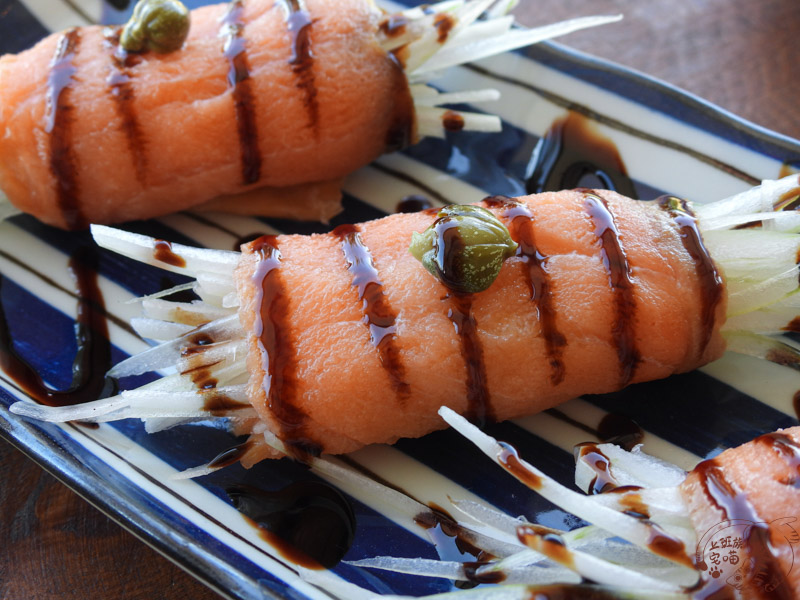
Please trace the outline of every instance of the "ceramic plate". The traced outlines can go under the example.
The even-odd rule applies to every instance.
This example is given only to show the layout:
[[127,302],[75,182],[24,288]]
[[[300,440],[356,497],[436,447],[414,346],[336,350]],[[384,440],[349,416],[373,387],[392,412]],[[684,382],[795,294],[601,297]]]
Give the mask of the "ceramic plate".
[[[385,156],[347,179],[344,212],[329,225],[361,221],[394,211],[400,200],[416,193],[436,203],[476,201],[489,194],[520,195],[539,173],[552,126],[567,117],[616,152],[628,177],[614,178],[643,200],[668,192],[698,202],[721,198],[800,166],[800,143],[755,127],[666,85],[556,45],[544,44],[520,53],[508,54],[452,71],[438,83],[444,89],[496,87],[504,97],[493,109],[504,119],[503,134],[457,134],[445,140],[428,139],[405,152]],[[317,500],[318,513],[302,512],[293,531],[317,522],[335,523],[328,543],[333,575],[376,591],[418,595],[453,589],[450,582],[360,569],[339,561],[383,555],[438,557],[425,529],[398,515],[363,488],[344,489],[341,495],[300,465],[287,460],[264,462],[247,471],[236,465],[195,480],[174,479],[175,473],[209,460],[239,442],[223,430],[206,424],[187,425],[150,435],[134,420],[88,428],[72,424],[48,425],[11,416],[8,405],[25,396],[12,378],[0,371],[0,433],[22,447],[71,487],[210,585],[234,599],[330,597],[299,578],[287,547],[262,534],[232,506],[231,494],[245,486],[271,500],[274,513],[311,493]],[[644,431],[645,450],[690,469],[697,461],[763,433],[798,423],[793,400],[800,386],[800,377],[790,369],[731,354],[696,372],[631,387],[617,394],[577,399],[543,414],[490,427],[490,434],[510,442],[558,481],[572,485],[574,443],[596,439],[603,418],[612,413],[621,422],[635,421]],[[67,269],[69,257],[92,242],[87,234],[53,230],[24,215],[0,224],[0,302],[15,350],[55,388],[69,388],[75,351],[76,289]],[[422,502],[447,507],[451,498],[474,498],[547,525],[570,528],[580,523],[506,476],[456,434],[446,431],[390,447],[373,447],[353,454],[348,461]],[[124,20],[124,12],[93,0],[6,0],[0,21],[0,51],[16,53],[50,32],[73,25]],[[138,309],[125,301],[179,282],[173,276],[104,252],[97,252],[100,287],[107,306],[114,362],[146,347],[126,324]],[[259,231],[307,232],[328,230],[326,225],[217,216],[209,219],[186,213],[153,221],[128,224],[125,228],[180,242],[230,250],[238,238]],[[604,171],[584,176],[581,185],[599,185]],[[127,388],[140,381],[122,381]]]

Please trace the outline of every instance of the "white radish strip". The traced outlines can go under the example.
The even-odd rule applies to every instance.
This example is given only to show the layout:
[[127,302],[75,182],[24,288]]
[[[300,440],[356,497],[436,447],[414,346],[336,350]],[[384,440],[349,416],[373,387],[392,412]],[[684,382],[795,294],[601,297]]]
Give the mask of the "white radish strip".
[[[676,487],[684,481],[686,474],[684,470],[672,464],[642,452],[638,446],[631,451],[627,451],[614,444],[606,443],[596,444],[596,446],[611,462],[611,475],[622,485],[634,485],[642,487]],[[585,465],[585,461],[576,461],[576,483],[580,489],[588,493],[589,488],[580,481],[577,471],[578,465]],[[592,471],[594,477],[596,472]]]
[[180,292],[193,290],[195,286],[195,282],[189,282],[187,283],[178,285],[146,296],[136,297],[126,301],[126,304],[131,304],[140,303],[147,299],[154,299],[161,298]]
[[800,237],[794,234],[756,229],[729,231],[711,231],[703,234],[705,245],[716,262],[724,266],[726,277],[742,277],[749,275],[758,280],[765,277],[758,277],[759,270],[766,269],[768,274],[774,274],[782,272],[795,264],[797,250],[800,245]]
[[521,29],[506,34],[498,38],[488,39],[456,47],[451,50],[447,46],[417,68],[409,68],[410,80],[424,74],[443,70],[451,67],[530,45],[549,39],[583,29],[616,22],[622,19],[622,15],[611,15],[609,16],[593,16],[574,19],[532,29]]
[[414,102],[417,107],[428,107],[437,106],[445,104],[471,104],[489,101],[495,101],[500,99],[500,92],[494,89],[468,90],[461,92],[441,93],[437,93],[434,89],[427,86],[420,86],[426,89],[432,90],[434,94],[414,95]]
[[703,222],[703,231],[705,232],[722,229],[728,229],[740,225],[762,221],[762,222],[771,221],[773,226],[773,231],[792,232],[800,228],[800,213],[793,211],[783,212],[757,213],[728,216],[714,219],[705,219]]
[[439,577],[454,580],[464,579],[464,571],[463,564],[459,562],[419,558],[400,558],[379,556],[377,557],[345,562],[350,565],[357,567],[364,567],[429,577]]
[[[408,52],[405,64],[405,70],[410,80],[417,70],[438,53],[442,51],[443,44],[439,39],[439,32],[435,26],[427,30],[420,39],[407,46]],[[448,33],[448,40],[457,37],[460,31],[468,27],[486,10],[493,4],[494,0],[476,0],[466,3],[455,11],[448,11],[456,20],[455,24]],[[446,40],[444,43],[446,48]]]
[[568,549],[559,542],[552,541],[533,532],[524,532],[521,536],[529,547],[544,554],[556,562],[575,571],[584,577],[601,584],[629,586],[633,588],[656,590],[678,593],[682,589],[672,584],[655,579],[580,551]]
[[[521,525],[530,524],[521,517],[514,518],[491,507],[473,501],[451,500],[453,506],[458,514],[464,515],[474,522],[480,523],[485,529],[480,529],[484,533],[490,535],[510,546],[522,546],[517,537],[517,528]],[[535,525],[538,530],[544,533],[548,532],[560,535],[572,545],[578,547],[597,540],[607,540],[611,535],[597,527],[590,525],[575,529],[571,531],[563,531],[539,525]],[[464,524],[468,528],[475,528],[475,526]]]
[[504,16],[492,19],[480,20],[473,23],[467,28],[455,35],[450,35],[446,43],[446,47],[448,52],[453,50],[458,47],[488,39],[506,35],[511,29],[514,23],[514,17],[510,15]]
[[178,426],[201,421],[205,421],[208,419],[200,418],[174,417],[152,417],[148,418],[142,419],[147,433],[155,433],[169,429]]
[[[210,294],[220,298],[235,290],[232,271],[224,274],[202,271],[196,273],[197,285],[195,289],[196,293],[202,298],[206,295]],[[216,306],[221,306],[220,302],[210,303]]]
[[457,511],[473,520],[486,526],[494,529],[508,536],[510,541],[517,544],[516,533],[516,528],[521,525],[525,524],[526,520],[521,517],[514,518],[489,506],[472,501],[466,500],[450,499]]
[[231,309],[237,309],[240,305],[240,300],[238,295],[236,291],[231,291],[222,298],[221,304],[222,308]]
[[179,392],[173,391],[133,390],[121,392],[120,396],[127,401],[129,407],[125,410],[129,417],[140,418],[167,416],[171,417],[206,416],[212,414],[205,406],[207,401],[220,396],[224,396],[226,400],[242,409],[250,408],[246,385],[224,386],[207,390],[196,390]]
[[196,327],[217,319],[230,315],[233,311],[209,305],[198,301],[190,303],[182,302],[174,302],[158,299],[147,299],[142,302],[142,309],[144,317],[189,325]]
[[693,207],[699,219],[701,229],[703,229],[703,222],[707,219],[714,219],[730,215],[761,212],[765,211],[765,198],[773,205],[788,194],[800,187],[800,179],[796,173],[777,180],[764,180],[762,184],[725,199],[703,205],[697,205]]
[[721,331],[734,331],[739,330],[757,333],[772,333],[786,330],[790,325],[800,314],[800,288],[772,305],[746,314],[729,316],[723,326]]
[[498,132],[502,130],[502,123],[499,118],[492,115],[451,110],[437,107],[420,107],[417,114],[417,126],[421,134],[431,137],[443,137],[446,130],[444,123],[446,115],[458,115],[464,121],[460,131]]
[[771,305],[782,300],[797,289],[798,271],[794,268],[778,276],[755,283],[737,281],[736,279],[728,281],[728,314],[732,316],[767,308]]
[[511,12],[518,4],[519,0],[502,0],[495,3],[486,13],[487,18],[492,19],[503,16]]
[[[524,473],[511,473],[543,497],[576,516],[614,533],[620,537],[644,548],[649,548],[654,534],[663,535],[651,524],[594,503],[586,496],[576,493],[555,481],[519,457],[518,464]],[[491,459],[508,471],[500,458],[506,450],[493,438],[485,434],[465,419],[447,407],[440,407],[439,413],[445,421],[474,444]],[[691,565],[691,560],[687,554],[671,557],[679,564]],[[536,480],[537,484],[533,485],[525,481],[525,477]]]
[[48,422],[63,422],[77,420],[93,420],[119,410],[127,405],[130,401],[120,396],[115,396],[110,398],[101,399],[72,406],[53,407],[31,402],[21,401],[12,404],[9,409],[14,414]]
[[[245,360],[240,360],[228,365],[220,368],[216,365],[209,368],[210,374],[217,380],[217,384],[225,386],[236,385],[247,383],[249,376],[246,366]],[[180,375],[185,380],[196,388],[197,384],[191,372]]]
[[[678,488],[654,488],[622,493],[613,492],[593,495],[589,497],[593,502],[613,509],[620,512],[635,511],[638,506],[644,508],[649,518],[670,532],[674,532],[683,539],[692,539],[695,535],[687,509]],[[668,503],[672,500],[677,500],[677,504],[673,505]],[[626,504],[626,499],[634,501]]]
[[[452,561],[444,561],[420,558],[376,557],[348,562],[351,566],[374,568],[407,574],[429,577],[437,577],[455,580],[469,580],[464,571],[464,563]],[[515,584],[522,583],[530,585],[536,584],[561,583],[576,583],[580,581],[580,576],[562,567],[555,566],[529,565],[513,568],[498,569],[492,562],[479,567],[474,576],[479,580],[484,576],[499,572],[503,574],[503,584]],[[541,555],[537,555],[541,562]]]
[[187,263],[185,267],[175,266],[159,260],[155,259],[156,244],[158,240],[150,237],[101,225],[91,225],[91,231],[92,235],[98,245],[105,248],[147,264],[154,265],[173,272],[191,275],[200,271],[216,272],[222,274],[231,274],[233,270],[238,264],[241,254],[237,252],[196,248],[177,244],[171,244],[171,252],[180,257]]
[[[527,600],[552,597],[554,591],[551,585],[535,586],[520,584],[514,584],[505,586],[483,586],[468,590],[463,590],[448,592],[413,598],[413,600]],[[588,584],[571,584],[557,585],[558,598],[601,598],[605,600],[687,600],[687,594],[625,587]],[[380,600],[412,600],[412,597],[386,595],[380,596]],[[363,596],[345,596],[349,600],[362,600]],[[375,596],[371,596],[371,600],[375,600]],[[309,579],[310,583],[317,583]]]
[[788,344],[770,337],[746,332],[726,332],[727,350],[759,358],[787,366],[796,370],[800,370],[800,352]]
[[212,374],[216,370],[221,370],[223,366],[227,366],[239,362],[243,363],[247,353],[247,342],[243,337],[201,346],[194,346],[194,352],[179,357],[176,363],[177,369],[181,372],[191,369],[195,369],[207,367],[211,369]]
[[215,340],[227,340],[243,337],[243,332],[236,313],[224,318],[195,329],[180,337],[150,348],[119,363],[108,372],[109,376],[118,378],[131,375],[136,375],[175,365],[180,356],[182,348],[196,346],[190,339],[199,334],[206,335]]
[[220,469],[217,467],[210,467],[207,465],[200,465],[202,466],[192,467],[176,473],[172,477],[172,479],[177,480],[191,479],[208,475]]
[[130,322],[132,327],[141,338],[160,342],[164,342],[184,335],[193,329],[193,326],[176,323],[165,322],[160,320],[151,319],[139,317],[134,317]]
[[217,288],[213,291],[207,288],[197,285],[195,291],[202,301],[213,306],[224,307],[223,303],[225,298],[232,292]]

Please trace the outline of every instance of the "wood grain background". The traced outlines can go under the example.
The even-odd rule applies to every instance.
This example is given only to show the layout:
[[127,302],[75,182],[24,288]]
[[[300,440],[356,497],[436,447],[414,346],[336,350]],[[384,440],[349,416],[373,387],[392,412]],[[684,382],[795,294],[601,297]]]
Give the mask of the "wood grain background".
[[[525,0],[517,12],[520,22],[531,26],[574,16],[623,13],[624,21],[600,29],[572,34],[560,40],[566,45],[619,63],[677,85],[759,125],[800,139],[800,72],[800,35],[800,2],[794,0],[552,0]],[[204,600],[219,597],[114,523],[5,442],[0,442],[0,597],[6,600],[47,599],[72,600],[95,599]]]

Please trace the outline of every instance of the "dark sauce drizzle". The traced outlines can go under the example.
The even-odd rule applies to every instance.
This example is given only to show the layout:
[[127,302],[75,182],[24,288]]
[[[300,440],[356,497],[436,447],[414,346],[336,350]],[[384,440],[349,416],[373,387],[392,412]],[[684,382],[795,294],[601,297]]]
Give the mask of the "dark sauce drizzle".
[[456,24],[456,21],[453,16],[447,13],[439,13],[434,16],[433,22],[434,26],[437,30],[437,41],[441,44],[446,42],[452,30]]
[[406,30],[409,20],[405,15],[399,13],[388,15],[382,19],[379,25],[379,30],[388,37],[395,37],[403,34]]
[[556,325],[556,313],[553,301],[551,281],[546,269],[547,257],[539,252],[535,244],[534,217],[528,207],[521,203],[501,196],[495,196],[484,199],[485,205],[491,208],[501,208],[505,219],[510,220],[509,231],[512,238],[518,245],[517,254],[522,260],[522,266],[530,291],[531,300],[535,302],[550,370],[550,383],[555,386],[563,381],[565,373],[563,358],[563,351],[567,344],[566,339]]
[[252,439],[249,439],[245,442],[227,449],[220,453],[207,464],[208,468],[215,469],[220,469],[232,465],[241,460],[254,445]]
[[467,373],[466,383],[467,409],[464,416],[473,423],[482,425],[494,417],[487,385],[487,377],[482,344],[478,335],[477,322],[472,314],[473,294],[454,291],[459,284],[451,275],[462,271],[459,264],[464,254],[463,250],[465,245],[455,221],[449,215],[435,219],[433,226],[435,237],[434,245],[437,255],[435,263],[438,278],[449,290],[444,299],[450,300],[447,316],[453,324],[460,341],[461,351]]
[[70,102],[72,84],[75,80],[76,67],[72,62],[78,49],[80,38],[79,29],[73,28],[63,33],[57,43],[56,50],[50,65],[46,97],[45,130],[50,136],[50,169],[56,181],[56,201],[68,229],[79,229],[85,227],[87,222],[80,205],[80,191],[77,168],[77,159],[74,153],[72,134],[72,126],[75,118],[74,107]]
[[110,53],[111,62],[109,74],[106,79],[110,93],[121,121],[121,129],[126,138],[133,161],[137,181],[143,186],[146,182],[147,159],[144,136],[136,112],[134,103],[135,95],[132,80],[135,76],[131,69],[142,59],[136,54],[129,54],[119,43],[121,27],[108,27],[104,29],[105,46]]
[[590,494],[598,494],[607,492],[615,488],[619,487],[619,483],[611,473],[610,467],[611,463],[609,459],[598,447],[595,443],[587,442],[575,445],[576,462],[580,461],[584,463],[594,471],[595,475],[591,483],[589,491]]
[[778,480],[780,484],[800,488],[800,445],[787,435],[779,432],[774,432],[757,437],[754,442],[768,445],[786,462],[793,473],[787,477]]
[[256,107],[244,37],[243,0],[232,0],[223,18],[220,33],[224,40],[223,53],[229,62],[228,83],[231,88],[235,109],[240,152],[242,182],[246,185],[257,182],[261,178],[262,157],[259,145],[256,118]]
[[310,569],[333,568],[340,562],[352,544],[356,528],[356,518],[350,502],[334,487],[320,482],[310,481],[299,481],[277,491],[269,491],[246,485],[238,485],[228,488],[226,492],[236,508],[259,530],[260,535],[289,560]]
[[548,533],[542,534],[537,527],[529,525],[522,525],[517,528],[517,537],[524,544],[539,551],[552,560],[569,568],[574,567],[574,555],[567,547],[562,537],[553,533]]
[[473,295],[453,292],[447,295],[451,300],[448,312],[448,317],[453,324],[459,337],[462,355],[467,372],[466,393],[468,404],[464,417],[479,426],[494,418],[487,386],[487,380],[483,349],[477,330],[477,323],[471,311],[473,300]]
[[[745,597],[779,600],[788,600],[793,597],[791,586],[783,572],[770,540],[770,531],[767,523],[762,521],[744,493],[726,478],[722,465],[715,458],[700,463],[693,471],[698,474],[700,484],[710,505],[715,506],[723,516],[723,520],[749,522],[753,524],[745,529],[742,541],[744,550],[751,563],[751,573],[756,576],[743,582]],[[693,598],[705,600],[725,597],[725,582],[712,579],[708,576],[708,565],[699,557],[697,566],[701,571],[701,580],[693,591]],[[783,443],[777,437],[763,436],[762,443]],[[743,561],[746,569],[749,561]]]
[[159,261],[173,266],[182,267],[186,267],[186,262],[184,258],[178,255],[172,250],[172,246],[169,241],[161,240],[156,240],[154,244],[153,253],[153,258]]
[[307,414],[295,404],[298,398],[297,358],[290,330],[290,317],[289,298],[280,271],[281,256],[278,247],[277,235],[263,236],[252,243],[252,249],[259,257],[252,278],[257,291],[256,303],[258,307],[254,329],[257,337],[265,375],[264,386],[268,406],[280,429],[277,434],[292,455],[299,460],[306,460],[311,456],[318,456],[321,452],[321,445],[313,440],[307,430]]
[[[506,576],[501,572],[494,571],[483,574],[478,573],[479,568],[488,563],[493,557],[482,550],[475,545],[474,534],[464,528],[445,510],[434,504],[429,504],[430,511],[421,513],[415,516],[414,520],[416,524],[426,529],[429,537],[433,543],[441,560],[462,563],[462,579],[454,584],[458,589],[468,589],[484,583],[498,583],[504,580]],[[474,559],[465,561],[466,557]]]
[[640,519],[645,520],[650,518],[649,506],[644,502],[640,493],[641,487],[633,485],[627,486],[620,486],[612,490],[608,493],[620,494],[619,504],[625,507],[624,514]]
[[[77,353],[73,365],[73,382],[69,389],[61,391],[52,389],[44,383],[40,375],[14,349],[8,322],[0,305],[0,367],[28,394],[40,403],[50,406],[65,406],[79,404],[116,394],[116,382],[104,375],[111,367],[111,345],[108,338],[108,328],[105,313],[104,299],[97,283],[97,254],[86,247],[81,247],[70,257],[69,270],[75,282],[79,299],[76,322]],[[0,284],[4,281],[0,275]]]
[[516,449],[512,446],[504,442],[499,442],[501,450],[498,456],[498,460],[500,464],[505,470],[534,491],[538,491],[542,486],[542,478],[522,462]]
[[314,70],[314,60],[310,35],[313,21],[309,13],[302,6],[300,0],[280,0],[287,14],[286,20],[291,39],[291,57],[288,61],[296,78],[296,86],[303,94],[305,107],[307,112],[308,124],[315,136],[319,136],[319,108]]
[[392,387],[400,401],[405,401],[410,395],[410,386],[405,380],[406,372],[396,340],[396,314],[383,291],[383,285],[374,266],[369,249],[364,244],[356,225],[340,225],[331,232],[339,238],[348,270],[353,275],[352,284],[358,291],[358,298],[362,301],[364,317],[363,322],[368,326],[371,342],[378,350],[381,363],[389,376]]
[[431,200],[425,196],[420,194],[412,194],[401,199],[398,203],[395,209],[395,213],[413,213],[422,211],[433,208],[433,204]]
[[685,249],[695,263],[695,268],[701,287],[701,308],[702,334],[698,354],[702,355],[712,337],[716,318],[716,311],[724,295],[724,284],[721,276],[716,266],[704,244],[694,215],[689,205],[685,200],[667,196],[662,196],[656,200],[660,207],[669,212],[679,230],[681,240]]
[[452,110],[447,110],[442,115],[442,125],[446,131],[455,132],[463,130],[465,123],[464,117],[460,114]]
[[604,188],[616,191],[630,198],[636,198],[636,192],[617,149],[611,141],[591,130],[588,119],[571,110],[566,117],[555,121],[545,135],[540,140],[533,154],[526,184],[527,193],[534,193],[582,187],[598,187],[583,183],[585,177],[592,176],[597,179]]
[[612,328],[612,337],[619,358],[620,378],[619,384],[622,388],[631,381],[641,358],[636,342],[635,330],[636,306],[634,283],[631,278],[630,266],[612,214],[605,200],[595,194],[585,193],[585,206],[594,225],[594,233],[600,241],[603,264],[608,274],[610,286],[614,295],[615,311],[615,318]]
[[634,446],[641,443],[644,437],[644,430],[633,420],[629,417],[625,415],[617,413],[608,413],[601,420],[597,428],[597,434],[599,438],[605,442],[615,444],[628,451],[632,450]]

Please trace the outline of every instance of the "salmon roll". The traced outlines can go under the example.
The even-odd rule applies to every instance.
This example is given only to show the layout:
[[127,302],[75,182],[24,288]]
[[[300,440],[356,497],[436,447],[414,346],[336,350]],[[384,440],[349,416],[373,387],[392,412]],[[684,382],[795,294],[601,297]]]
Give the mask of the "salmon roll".
[[[132,323],[143,337],[164,342],[115,366],[109,375],[124,376],[174,366],[177,373],[112,399],[64,409],[16,403],[14,411],[49,419],[153,417],[164,411],[176,418],[229,417],[237,432],[253,432],[249,458],[285,454],[304,460],[323,453],[346,453],[372,443],[391,443],[402,437],[418,437],[444,426],[436,410],[444,405],[476,423],[504,420],[540,411],[579,395],[609,392],[636,383],[687,371],[718,358],[726,347],[784,363],[798,353],[772,335],[797,325],[797,257],[800,244],[798,213],[781,211],[780,199],[798,187],[796,175],[723,201],[695,207],[671,196],[643,203],[603,190],[572,190],[517,198],[491,197],[474,206],[453,206],[391,216],[361,224],[340,226],[327,234],[264,236],[242,247],[242,253],[190,248],[97,225],[92,232],[100,245],[173,271],[195,275],[200,301],[177,304],[157,297],[143,300],[144,317]],[[763,213],[762,196],[774,194],[776,213]]]
[[[188,31],[175,47],[163,53],[126,45],[128,27],[144,22],[149,0],[142,0],[126,28],[91,26],[55,33],[23,53],[0,57],[0,187],[14,207],[58,228],[81,229],[92,223],[110,223],[149,218],[192,208],[325,221],[339,211],[341,178],[381,155],[404,147],[427,135],[443,135],[444,128],[499,130],[499,119],[485,115],[458,113],[437,108],[437,91],[425,85],[426,73],[538,40],[535,30],[508,32],[511,23],[496,11],[489,16],[501,26],[474,25],[489,37],[477,45],[473,23],[495,0],[470,0],[387,15],[368,0],[235,0],[186,12]],[[479,101],[498,97],[492,90],[441,98],[443,102]],[[583,20],[567,25],[564,32],[599,22]]]

